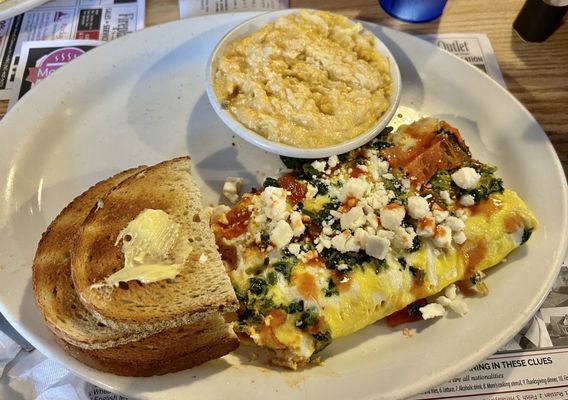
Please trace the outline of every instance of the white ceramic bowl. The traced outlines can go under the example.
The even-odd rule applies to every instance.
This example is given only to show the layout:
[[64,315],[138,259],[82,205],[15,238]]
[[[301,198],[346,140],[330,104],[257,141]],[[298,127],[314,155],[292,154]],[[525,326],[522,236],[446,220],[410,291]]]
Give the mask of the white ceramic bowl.
[[215,47],[207,63],[206,80],[206,91],[213,108],[217,114],[229,128],[246,141],[267,151],[281,155],[299,158],[319,158],[347,152],[366,143],[378,134],[381,130],[385,128],[394,115],[400,101],[401,79],[399,68],[394,57],[384,43],[375,37],[376,48],[380,54],[387,58],[389,62],[393,88],[389,100],[389,107],[377,122],[365,132],[354,138],[332,146],[313,148],[300,148],[270,140],[243,125],[230,112],[222,107],[214,92],[212,84],[217,67],[219,58],[231,42],[256,31],[261,27],[283,16],[301,11],[298,9],[287,9],[263,14],[248,20],[238,25],[224,36]]

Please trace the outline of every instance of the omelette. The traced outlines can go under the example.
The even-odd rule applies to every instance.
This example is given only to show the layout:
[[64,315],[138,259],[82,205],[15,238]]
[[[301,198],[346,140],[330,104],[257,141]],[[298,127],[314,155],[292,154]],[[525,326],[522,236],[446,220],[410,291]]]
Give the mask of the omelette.
[[466,294],[484,291],[482,271],[503,261],[510,252],[528,240],[538,223],[525,203],[495,175],[496,169],[473,158],[459,131],[445,122],[430,118],[425,118],[394,130],[387,128],[367,144],[346,154],[315,160],[283,158],[284,164],[293,171],[277,178],[266,178],[262,189],[244,194],[232,208],[221,206],[212,211],[211,223],[221,253],[240,303],[235,329],[242,336],[267,349],[274,364],[295,369],[317,359],[317,354],[337,338],[348,335],[385,317],[432,314],[425,300],[450,288],[455,299],[455,284]]

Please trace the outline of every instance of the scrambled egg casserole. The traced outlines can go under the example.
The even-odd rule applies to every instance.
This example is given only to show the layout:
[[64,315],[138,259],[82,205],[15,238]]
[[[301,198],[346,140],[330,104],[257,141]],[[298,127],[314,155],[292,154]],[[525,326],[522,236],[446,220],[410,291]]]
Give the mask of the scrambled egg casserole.
[[325,12],[313,12],[304,11],[283,17],[253,33],[230,44],[220,59],[213,83],[214,92],[224,108],[228,109],[242,124],[270,140],[304,148],[316,148],[340,143],[358,136],[374,125],[388,108],[392,86],[388,60],[376,51],[374,35],[362,29],[361,23],[354,23],[344,16]]
[[[245,194],[231,210],[223,206],[214,210],[210,220],[241,306],[235,329],[268,349],[275,364],[296,368],[308,362],[334,339],[354,332],[382,318],[394,315],[417,301],[437,294],[449,286],[440,303],[447,305],[456,297],[454,283],[464,292],[485,287],[479,283],[481,271],[498,263],[529,238],[538,223],[523,201],[513,192],[504,188],[501,179],[494,177],[495,168],[473,159],[458,131],[444,122],[433,119],[422,119],[395,132],[384,131],[370,143],[347,154],[314,161],[291,159],[284,160],[295,171],[277,179],[267,178],[261,191]],[[432,314],[433,303],[413,310],[426,319]]]

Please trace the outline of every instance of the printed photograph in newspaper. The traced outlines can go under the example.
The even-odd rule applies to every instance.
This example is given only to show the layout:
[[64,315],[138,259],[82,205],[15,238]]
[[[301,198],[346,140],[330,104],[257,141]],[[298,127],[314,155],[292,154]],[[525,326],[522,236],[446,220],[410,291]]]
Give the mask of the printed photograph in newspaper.
[[13,94],[10,100],[9,109],[31,89],[58,69],[97,46],[105,42],[99,41],[83,40],[81,41],[51,41],[25,42],[20,55],[20,62],[17,69]]

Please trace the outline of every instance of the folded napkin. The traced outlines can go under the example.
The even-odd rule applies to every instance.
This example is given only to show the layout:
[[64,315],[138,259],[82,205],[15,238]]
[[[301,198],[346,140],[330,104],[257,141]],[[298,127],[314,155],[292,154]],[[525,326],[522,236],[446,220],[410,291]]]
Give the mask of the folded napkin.
[[36,350],[30,352],[22,351],[21,347],[6,335],[0,331],[0,398],[16,399],[17,394],[19,399],[28,400],[128,400],[127,398],[110,392],[84,381],[56,362],[46,357]]
[[4,369],[9,362],[13,360],[20,351],[21,347],[1,331],[0,332],[0,376],[2,376]]

